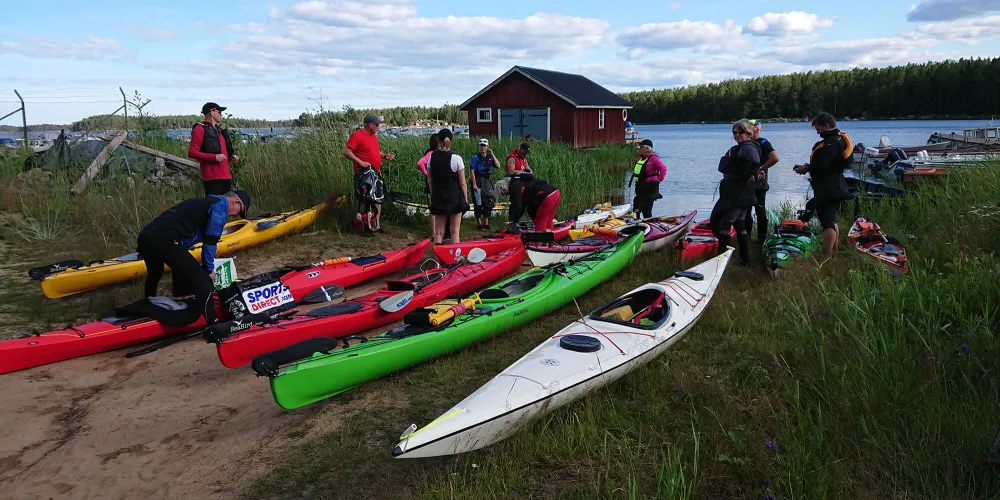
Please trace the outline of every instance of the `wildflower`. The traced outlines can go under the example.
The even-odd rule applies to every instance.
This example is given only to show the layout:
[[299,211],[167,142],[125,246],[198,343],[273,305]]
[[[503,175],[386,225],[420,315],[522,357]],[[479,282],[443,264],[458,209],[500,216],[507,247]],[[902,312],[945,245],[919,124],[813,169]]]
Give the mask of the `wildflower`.
[[778,452],[778,444],[776,440],[773,440],[769,439],[765,441],[765,443],[773,452]]
[[677,380],[674,387],[675,391],[679,391],[680,389],[681,384],[681,380],[679,379],[677,379]]
[[771,482],[769,479],[767,479],[763,481],[763,483],[764,487],[768,489],[770,488]]
[[961,347],[963,354],[967,353],[968,348],[966,343],[963,343],[961,346]]
[[963,329],[960,327],[958,327],[957,332],[958,336],[962,336],[963,332]]

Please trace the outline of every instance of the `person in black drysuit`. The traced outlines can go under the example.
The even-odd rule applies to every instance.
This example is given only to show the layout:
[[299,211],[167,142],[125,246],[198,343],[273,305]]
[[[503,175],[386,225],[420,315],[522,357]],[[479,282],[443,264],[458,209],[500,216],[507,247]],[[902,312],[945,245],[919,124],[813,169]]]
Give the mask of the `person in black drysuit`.
[[830,260],[835,256],[839,241],[839,227],[837,223],[837,214],[841,201],[853,198],[847,187],[844,172],[853,162],[853,143],[848,135],[836,128],[835,118],[830,113],[822,113],[813,120],[812,125],[822,139],[814,145],[809,163],[795,166],[794,171],[802,175],[810,174],[814,197],[807,202],[805,209],[800,216],[800,220],[807,223],[815,213],[823,228],[823,244],[825,257]]
[[713,209],[710,217],[713,233],[719,241],[719,254],[723,253],[731,243],[730,231],[735,225],[740,255],[740,265],[749,266],[749,235],[745,226],[745,213],[756,203],[754,178],[760,167],[761,157],[760,147],[752,138],[753,130],[749,120],[741,119],[733,125],[733,136],[737,143],[721,158],[718,169],[724,175],[719,187],[719,199]]
[[757,222],[758,243],[763,243],[767,237],[769,225],[766,206],[766,194],[769,189],[768,178],[768,170],[776,164],[780,159],[771,142],[760,136],[761,120],[750,120],[754,130],[753,139],[761,149],[761,165],[756,175],[755,182],[755,194],[756,202],[754,206],[746,212],[745,224],[748,235],[752,232],[753,222],[752,214],[756,212]]
[[464,163],[461,157],[451,151],[453,134],[448,128],[442,128],[438,134],[439,142],[437,151],[432,152],[428,164],[428,180],[431,193],[429,212],[435,217],[434,228],[434,244],[442,244],[446,229],[450,231],[450,243],[460,242],[460,227],[463,214],[470,208],[464,172]]
[[[222,195],[214,195],[182,201],[161,214],[143,228],[138,235],[137,251],[145,262],[147,270],[144,292],[146,297],[157,296],[157,286],[163,274],[165,264],[171,268],[173,275],[173,296],[180,296],[194,293],[196,303],[209,325],[215,324],[217,319],[211,294],[214,288],[214,262],[217,246],[228,217],[237,215],[244,219],[250,204],[250,196],[245,190],[235,190]],[[202,242],[202,258],[200,263],[190,254],[189,249],[197,242]]]

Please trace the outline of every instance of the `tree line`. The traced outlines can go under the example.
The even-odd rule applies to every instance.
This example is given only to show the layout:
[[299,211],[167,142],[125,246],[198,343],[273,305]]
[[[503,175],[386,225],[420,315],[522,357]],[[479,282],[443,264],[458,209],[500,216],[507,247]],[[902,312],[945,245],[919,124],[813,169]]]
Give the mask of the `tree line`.
[[842,118],[886,119],[891,118],[932,118],[989,117],[1000,112],[1000,58],[968,59],[964,59],[872,69],[861,68],[770,76],[677,88],[633,92],[621,94],[635,106],[629,113],[630,120],[638,123],[730,122],[743,117],[771,119],[793,119],[810,118],[824,110]]
[[429,107],[413,106],[386,108],[372,108],[364,109],[345,106],[339,110],[322,110],[312,113],[304,112],[294,121],[294,125],[303,127],[320,126],[334,126],[345,125],[349,127],[362,124],[365,115],[372,114],[383,117],[385,125],[402,127],[415,125],[422,122],[429,122],[465,125],[468,121],[466,112],[460,110],[457,105],[446,105],[438,107]]

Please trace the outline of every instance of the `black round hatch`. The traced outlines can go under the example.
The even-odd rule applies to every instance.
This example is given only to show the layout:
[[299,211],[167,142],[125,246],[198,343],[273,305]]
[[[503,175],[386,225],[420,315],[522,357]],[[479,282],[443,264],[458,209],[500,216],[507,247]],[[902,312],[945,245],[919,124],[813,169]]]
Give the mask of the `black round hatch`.
[[581,335],[568,335],[560,338],[560,347],[569,350],[577,352],[595,352],[601,349],[602,344],[597,338]]

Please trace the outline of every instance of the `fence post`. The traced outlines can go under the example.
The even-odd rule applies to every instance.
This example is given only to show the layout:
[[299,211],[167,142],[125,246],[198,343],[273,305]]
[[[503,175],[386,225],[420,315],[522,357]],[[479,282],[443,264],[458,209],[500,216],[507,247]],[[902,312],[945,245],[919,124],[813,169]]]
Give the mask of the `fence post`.
[[25,105],[22,97],[15,88],[14,91],[18,98],[21,104],[22,123],[23,129],[23,138],[25,147],[29,147],[28,142],[28,135],[26,122],[26,118]]
[[122,88],[118,87],[123,98],[124,120],[125,120],[123,129],[128,133],[128,116],[127,109],[128,101]]

